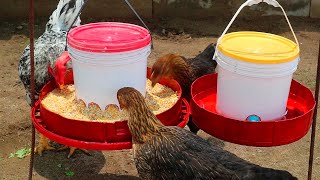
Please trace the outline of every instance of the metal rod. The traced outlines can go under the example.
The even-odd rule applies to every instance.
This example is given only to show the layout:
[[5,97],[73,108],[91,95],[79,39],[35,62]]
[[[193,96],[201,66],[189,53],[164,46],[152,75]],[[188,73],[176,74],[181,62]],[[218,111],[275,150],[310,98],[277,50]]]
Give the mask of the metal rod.
[[311,13],[312,9],[311,11],[312,7],[312,1],[314,0],[310,0],[309,5],[309,12],[308,16],[310,19],[311,15]]
[[[30,67],[31,65],[30,72],[31,93],[31,103],[32,107],[34,106],[35,102],[35,78],[34,73],[35,69],[34,64],[34,0],[30,0],[29,3],[29,33],[30,45],[29,43],[30,51]],[[32,180],[33,170],[34,159],[35,139],[35,129],[32,123],[32,129],[31,148],[31,154],[29,168],[29,180]]]
[[316,103],[313,116],[312,128],[311,135],[310,149],[309,156],[308,177],[308,180],[311,180],[312,178],[313,163],[314,155],[315,137],[316,131],[317,113],[318,103],[319,93],[320,75],[320,40],[319,42],[319,47],[318,58],[317,71],[316,80],[315,95],[315,99]]
[[154,1],[153,0],[151,1],[152,5],[151,10],[152,17],[153,19],[155,15],[153,14],[155,13],[154,10]]
[[[125,0],[125,1],[128,6],[140,21],[149,32],[150,34],[151,35],[151,32],[147,25],[146,25],[142,19],[139,15],[135,10],[131,4],[130,4],[128,0]],[[153,40],[151,36],[151,39],[151,47],[153,50]]]

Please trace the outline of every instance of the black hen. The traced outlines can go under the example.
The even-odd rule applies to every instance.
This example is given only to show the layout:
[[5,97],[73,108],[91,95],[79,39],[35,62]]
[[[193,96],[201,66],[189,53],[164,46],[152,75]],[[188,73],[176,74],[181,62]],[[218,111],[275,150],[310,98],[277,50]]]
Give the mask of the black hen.
[[[153,86],[162,78],[171,78],[176,80],[180,85],[182,89],[182,96],[190,102],[191,96],[190,92],[191,90],[191,84],[198,78],[202,76],[207,74],[214,73],[217,65],[216,61],[212,59],[215,52],[215,45],[209,44],[205,49],[205,50],[195,57],[189,59],[179,55],[175,54],[167,54],[159,58],[154,64],[151,69],[151,75],[150,79]],[[199,129],[192,121],[191,116],[188,123],[189,128],[192,132],[197,133]]]
[[[53,77],[49,74],[48,70],[49,66],[55,71],[56,67],[56,62],[58,58],[63,52],[65,50],[66,42],[66,38],[67,32],[72,25],[73,21],[77,18],[73,26],[80,26],[80,18],[77,16],[82,7],[86,0],[60,0],[55,11],[51,15],[49,20],[46,25],[46,29],[44,33],[36,40],[34,45],[35,49],[34,55],[35,65],[35,100],[37,100],[41,89],[50,79],[55,78],[57,83],[64,79],[64,71],[60,71],[63,72],[58,74],[54,72],[57,76]],[[29,44],[24,50],[21,57],[18,68],[19,74],[20,79],[24,86],[26,91],[26,98],[27,102],[31,105],[31,98],[30,69],[30,49]],[[40,138],[40,142],[36,150],[41,156],[43,150],[49,150],[54,149],[48,143],[46,138],[41,135]],[[66,67],[60,67],[66,70],[67,68],[71,68],[71,63],[67,63]],[[68,156],[69,158],[74,151],[74,147]]]

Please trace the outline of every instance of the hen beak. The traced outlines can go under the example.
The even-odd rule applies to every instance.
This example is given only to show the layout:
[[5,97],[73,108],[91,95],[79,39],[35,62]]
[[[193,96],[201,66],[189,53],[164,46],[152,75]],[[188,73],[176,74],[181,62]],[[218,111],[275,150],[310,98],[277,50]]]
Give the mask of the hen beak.
[[62,90],[64,87],[64,83],[60,84],[58,84],[60,90]]

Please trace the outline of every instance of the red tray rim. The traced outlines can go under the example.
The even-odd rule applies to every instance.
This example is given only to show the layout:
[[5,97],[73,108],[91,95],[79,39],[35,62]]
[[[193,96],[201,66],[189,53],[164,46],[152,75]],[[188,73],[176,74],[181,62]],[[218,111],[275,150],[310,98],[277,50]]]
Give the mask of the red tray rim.
[[[171,81],[178,85],[179,89],[180,90],[176,91],[175,92],[178,97],[178,99],[172,106],[172,107],[166,110],[161,113],[160,113],[156,115],[168,113],[171,109],[173,107],[177,106],[180,101],[183,105],[182,101],[183,97],[182,96],[182,89],[180,85],[176,80],[172,79],[169,80]],[[39,106],[42,106],[46,111],[51,113],[52,114],[56,114],[54,115],[59,116],[59,118],[68,120],[71,121],[76,120],[78,119],[73,119],[65,117],[50,110],[44,106],[41,105],[41,101],[43,100],[42,96],[43,95],[39,96]],[[44,91],[42,90],[48,87],[46,86],[50,86],[50,84],[55,83],[54,79],[53,79],[46,84],[44,86],[41,90],[42,93]],[[151,68],[147,67],[147,80],[148,79],[150,75]],[[161,82],[163,82],[167,80],[168,79],[161,79],[159,83],[163,85]],[[108,124],[108,123],[112,124],[116,123],[114,122],[104,122],[102,123]],[[73,71],[72,69],[68,71],[67,74],[72,73],[73,73]],[[121,122],[127,121],[125,120],[120,120],[116,122]],[[75,83],[66,83],[66,85],[73,84]],[[101,123],[100,121],[97,121],[97,123]],[[82,120],[77,120],[80,121]]]
[[[111,143],[105,142],[90,142],[72,139],[70,138],[61,136],[50,131],[45,128],[39,121],[41,121],[41,116],[37,117],[36,115],[36,111],[40,112],[39,107],[40,109],[40,101],[37,101],[33,107],[32,106],[31,115],[32,122],[34,126],[39,132],[39,133],[43,135],[49,139],[62,144],[74,147],[93,150],[114,150],[131,149],[132,147],[132,142],[115,142]],[[188,122],[190,114],[190,106],[186,99],[183,98],[182,101],[181,121],[177,126],[182,128],[186,126]]]
[[[309,93],[311,93],[313,97],[313,104],[312,108],[308,110],[308,111],[301,115],[297,116],[293,118],[286,119],[282,119],[271,121],[263,121],[257,122],[261,124],[275,123],[284,121],[288,121],[293,120],[299,118],[305,114],[309,113],[314,110],[316,103],[314,94],[308,87]],[[245,123],[258,123],[256,122],[246,121],[237,119],[233,119],[222,115],[208,110],[200,106],[199,107],[198,101],[195,100],[194,97],[199,94],[192,95],[192,89],[191,87],[191,92],[192,100],[198,107],[205,111],[209,113],[215,114],[234,121],[237,121]],[[195,82],[199,79],[204,78],[208,76],[217,75],[217,73],[212,73],[214,74],[208,74],[201,77],[197,79],[197,80],[192,83],[192,87],[194,86]],[[293,79],[292,78],[292,82],[300,85],[306,87],[303,84]]]
[[[295,83],[295,88],[294,93],[297,89],[297,86],[302,86],[305,88],[304,93],[308,93],[305,96],[309,103],[308,108],[303,114],[292,117],[286,119],[274,121],[267,121],[253,122],[247,121],[228,118],[214,112],[208,110],[200,106],[195,99],[195,95],[199,93],[198,91],[202,92],[201,89],[209,89],[208,86],[204,86],[199,89],[195,93],[195,85],[198,79],[205,78],[217,78],[217,72],[212,74],[206,75],[199,78],[192,84],[191,94],[192,96],[190,103],[192,113],[198,112],[199,113],[203,113],[207,115],[211,114],[212,118],[216,118],[217,120],[213,128],[210,124],[206,124],[203,120],[203,117],[199,119],[196,118],[197,114],[193,114],[194,117],[193,120],[198,127],[207,133],[217,138],[224,140],[224,141],[242,145],[260,147],[265,147],[278,146],[287,144],[292,143],[300,139],[306,135],[310,129],[313,119],[314,108],[316,107],[314,95],[310,89],[302,84],[294,80],[291,82]],[[244,139],[249,134],[244,132],[244,136],[230,136],[225,132],[229,130],[229,126],[224,126],[231,123],[236,124],[236,126],[232,126],[233,134],[237,134],[240,130],[243,131],[243,127],[250,128],[246,130],[253,130],[257,128],[261,130],[261,128],[266,127],[270,128],[268,132],[272,132],[274,134],[271,136],[267,136],[270,138],[262,138],[258,137],[256,138]],[[297,133],[293,134],[294,133],[288,131],[280,134],[282,127],[289,125],[297,125],[297,123],[302,126],[297,129]],[[222,124],[223,132],[218,130],[216,132],[214,128]],[[206,126],[210,126],[209,130]],[[223,120],[227,123],[222,123]],[[300,122],[305,121],[302,123]]]

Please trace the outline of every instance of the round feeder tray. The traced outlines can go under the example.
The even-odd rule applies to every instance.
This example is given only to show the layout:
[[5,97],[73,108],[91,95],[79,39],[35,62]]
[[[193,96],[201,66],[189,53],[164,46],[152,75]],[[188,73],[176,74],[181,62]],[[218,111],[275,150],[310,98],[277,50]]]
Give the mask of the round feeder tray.
[[[39,101],[36,108],[39,112],[41,116],[37,119],[33,113],[32,117],[34,122],[43,134],[48,137],[48,138],[63,144],[88,149],[100,149],[102,148],[107,150],[131,148],[131,135],[127,124],[127,120],[123,120],[112,122],[86,121],[66,118],[56,113],[49,110],[45,107],[41,105],[41,100],[50,92],[56,88],[56,84],[54,80],[50,80],[42,89],[40,94]],[[159,83],[167,86],[175,91],[179,97],[176,103],[169,109],[157,115],[157,117],[165,126],[174,126],[181,125],[181,115],[183,106],[188,107],[190,106],[185,103],[181,97],[181,88],[176,81],[167,79],[161,79]],[[74,84],[73,72],[69,71],[65,77],[65,84]],[[147,70],[147,78],[151,75],[149,67]],[[189,112],[189,108],[187,108],[187,115]]]
[[[51,131],[47,129],[43,122],[40,111],[40,101],[38,101],[32,109],[31,114],[32,121],[36,129],[42,134],[48,138],[56,142],[69,146],[86,149],[97,150],[114,150],[129,149],[132,147],[131,138],[130,141],[116,142],[100,142],[84,141],[62,136]],[[185,127],[188,121],[190,114],[190,108],[188,102],[184,99],[182,99],[182,108],[180,112],[179,122],[177,126],[182,128]],[[71,128],[73,127],[68,127]]]
[[[62,136],[84,141],[101,142],[122,142],[131,141],[131,135],[126,120],[122,120],[114,122],[108,122],[88,121],[78,120],[66,118],[56,113],[49,110],[40,104],[40,110],[42,122],[46,129]],[[180,121],[180,117],[182,106],[181,89],[177,81],[165,79],[161,79],[158,83],[165,85],[174,90],[177,94],[179,98],[177,102],[169,109],[157,115],[157,117],[164,125],[169,126],[176,126]],[[56,88],[56,83],[52,80],[44,86],[41,92],[40,97],[40,101],[50,92]],[[65,84],[73,84],[73,75],[72,70],[66,74],[65,80]],[[151,76],[150,75],[150,69],[148,69],[147,77]]]
[[274,121],[266,121],[262,120],[258,122],[253,122],[246,120],[237,120],[228,118],[221,115],[216,112],[217,74],[209,74],[211,75],[206,75],[199,78],[192,84],[191,91],[192,99],[190,103],[193,121],[198,127],[207,133],[220,139],[237,144],[253,146],[275,146],[287,144],[294,142],[300,139],[305,135],[306,135],[311,125],[313,112],[315,105],[315,100],[311,91],[306,87],[294,80],[292,80],[287,106],[288,111],[286,115],[283,119]]

